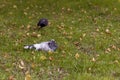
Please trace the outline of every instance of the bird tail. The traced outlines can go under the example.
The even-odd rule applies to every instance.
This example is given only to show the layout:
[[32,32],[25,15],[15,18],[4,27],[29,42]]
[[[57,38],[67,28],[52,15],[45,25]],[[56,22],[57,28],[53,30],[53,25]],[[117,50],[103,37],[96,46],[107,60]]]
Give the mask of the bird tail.
[[34,45],[28,45],[24,46],[24,49],[34,49],[35,48]]

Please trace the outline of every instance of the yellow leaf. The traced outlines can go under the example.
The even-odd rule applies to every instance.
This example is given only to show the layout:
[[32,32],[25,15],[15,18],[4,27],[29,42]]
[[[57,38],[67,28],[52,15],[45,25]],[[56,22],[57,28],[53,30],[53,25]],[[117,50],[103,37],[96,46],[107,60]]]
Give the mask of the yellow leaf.
[[86,35],[86,33],[85,33],[81,36],[85,37]]
[[31,80],[31,76],[28,71],[27,73],[26,71],[25,80]]
[[42,60],[46,60],[47,59],[46,56],[43,55],[39,58]]
[[79,58],[79,54],[77,52],[75,55],[76,60],[77,59]]
[[48,51],[48,54],[53,54],[53,52],[52,51]]

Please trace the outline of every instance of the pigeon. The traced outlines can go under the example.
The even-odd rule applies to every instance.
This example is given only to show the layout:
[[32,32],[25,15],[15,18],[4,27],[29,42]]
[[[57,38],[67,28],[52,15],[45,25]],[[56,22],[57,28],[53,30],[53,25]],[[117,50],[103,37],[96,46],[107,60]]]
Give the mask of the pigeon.
[[50,52],[48,51],[53,52],[57,49],[57,45],[54,39],[53,39],[49,41],[48,41],[35,44],[24,46],[24,49],[35,49],[37,51],[42,51],[40,50],[45,51]]
[[42,28],[48,25],[48,20],[44,18],[40,19],[37,25],[38,26],[40,27],[38,28]]

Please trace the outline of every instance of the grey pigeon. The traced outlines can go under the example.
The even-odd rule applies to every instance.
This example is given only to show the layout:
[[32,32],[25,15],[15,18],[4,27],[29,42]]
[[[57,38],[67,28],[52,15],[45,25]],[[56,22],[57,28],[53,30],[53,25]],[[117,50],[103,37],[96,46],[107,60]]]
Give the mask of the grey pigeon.
[[35,44],[31,45],[24,46],[24,49],[34,49],[40,51],[38,50],[47,51],[51,51],[52,52],[56,50],[57,49],[57,45],[54,39],[53,39],[49,41],[48,41]]

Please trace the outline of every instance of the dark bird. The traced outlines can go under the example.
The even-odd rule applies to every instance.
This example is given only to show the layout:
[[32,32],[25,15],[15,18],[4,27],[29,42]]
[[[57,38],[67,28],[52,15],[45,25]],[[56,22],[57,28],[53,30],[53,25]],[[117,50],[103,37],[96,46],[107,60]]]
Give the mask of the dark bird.
[[41,19],[40,19],[37,25],[38,26],[41,28],[44,27],[48,25],[48,20],[44,18],[43,18]]

